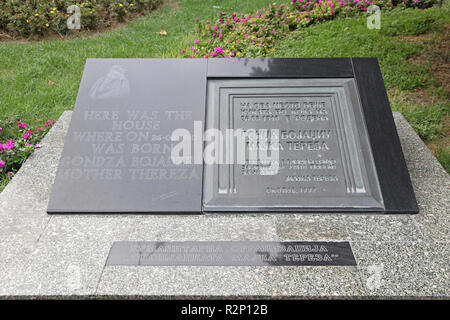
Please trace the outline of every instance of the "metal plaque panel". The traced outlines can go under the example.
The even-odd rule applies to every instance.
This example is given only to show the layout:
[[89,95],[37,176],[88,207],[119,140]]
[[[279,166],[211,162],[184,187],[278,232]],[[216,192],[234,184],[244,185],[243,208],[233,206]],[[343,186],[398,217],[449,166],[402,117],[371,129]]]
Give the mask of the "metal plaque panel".
[[[204,165],[203,205],[205,211],[325,211],[329,209],[336,211],[383,211],[383,202],[365,124],[354,79],[348,78],[334,79],[209,79],[207,89],[206,130],[217,129],[223,134],[225,149],[221,162]],[[279,154],[277,168],[274,172],[264,172],[260,169],[266,164],[258,161],[237,163],[237,141],[226,131],[230,129],[241,129],[245,132],[257,132],[261,129],[276,130],[279,141],[277,147]],[[252,151],[252,141],[246,144],[246,156]]]

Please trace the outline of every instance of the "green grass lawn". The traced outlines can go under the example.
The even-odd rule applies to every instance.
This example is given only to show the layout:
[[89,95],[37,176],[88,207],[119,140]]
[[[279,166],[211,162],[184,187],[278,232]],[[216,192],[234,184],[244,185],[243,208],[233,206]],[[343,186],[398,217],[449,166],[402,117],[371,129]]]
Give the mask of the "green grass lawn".
[[[4,127],[0,138],[2,142],[17,135],[17,121],[22,121],[34,126],[48,119],[57,119],[64,110],[72,110],[86,58],[160,58],[179,57],[181,49],[190,46],[195,38],[195,18],[205,19],[214,18],[218,11],[233,11],[250,13],[267,6],[271,2],[266,0],[171,0],[152,13],[114,30],[99,35],[81,38],[73,37],[67,40],[47,40],[39,42],[0,42],[0,127]],[[269,55],[275,57],[354,57],[375,56],[379,59],[393,109],[401,111],[433,150],[446,169],[450,171],[450,155],[448,138],[449,94],[447,84],[438,82],[430,67],[438,61],[448,62],[448,50],[441,51],[436,49],[448,30],[443,26],[449,24],[449,5],[445,3],[443,8],[434,8],[426,10],[410,10],[382,13],[381,30],[370,30],[365,26],[365,17],[332,20],[293,32],[278,42]],[[158,33],[163,29],[167,31],[166,37]],[[414,99],[414,93],[418,96],[428,99]]]
[[[242,1],[238,0],[188,0],[167,2],[152,14],[117,29],[97,36],[60,41],[60,40],[25,43],[0,42],[0,126],[4,128],[1,138],[15,137],[17,121],[23,121],[31,125],[38,124],[47,119],[57,119],[63,111],[72,109],[74,104],[85,61],[88,58],[166,58],[179,56],[180,50],[191,43],[195,35],[195,18],[213,18],[218,11],[226,9],[245,12],[254,11],[270,2],[269,1],[255,0]],[[158,35],[162,28],[167,31],[167,36]]]
[[[448,80],[449,49],[450,39],[449,29],[450,17],[450,7],[447,1],[442,8],[434,7],[427,10],[397,10],[381,14],[381,30],[366,28],[365,17],[342,18],[314,25],[308,28],[293,32],[283,39],[273,50],[273,56],[282,57],[377,57],[380,63],[386,87],[390,96],[391,107],[395,111],[400,111],[430,148],[447,171],[450,172],[450,96]],[[444,66],[436,71],[430,70],[439,65]]]

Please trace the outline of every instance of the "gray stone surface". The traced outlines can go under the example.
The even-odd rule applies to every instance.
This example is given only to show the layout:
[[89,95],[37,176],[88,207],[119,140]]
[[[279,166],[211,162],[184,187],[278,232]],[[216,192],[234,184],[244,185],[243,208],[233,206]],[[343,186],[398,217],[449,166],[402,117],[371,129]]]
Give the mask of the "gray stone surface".
[[278,240],[285,241],[301,239],[322,241],[329,240],[350,240],[345,221],[340,215],[327,214],[319,215],[297,215],[293,216],[290,214],[280,216],[275,216],[276,222],[276,231]]
[[[173,298],[180,297],[273,297],[277,298],[346,297],[449,297],[449,210],[450,178],[428,149],[400,114],[394,115],[421,212],[417,215],[288,214],[237,214],[193,216],[189,215],[162,216],[158,215],[47,215],[46,207],[72,112],[65,112],[42,142],[43,146],[30,157],[0,196],[0,298],[15,296],[30,297],[55,296],[64,297],[95,296]],[[351,243],[358,265],[354,267],[167,267],[104,266],[113,241],[134,241],[231,240],[270,241],[347,240]]]
[[[448,243],[440,243],[419,241],[411,242],[356,242],[352,244],[355,256],[358,262],[358,268],[361,274],[361,277],[366,289],[366,294],[371,296],[386,297],[395,296],[399,297],[422,296],[437,296],[444,297],[449,295],[450,282],[449,267],[449,248]],[[379,268],[379,282],[377,280],[376,268]]]
[[350,237],[353,241],[397,241],[416,240],[421,238],[421,233],[418,227],[415,223],[412,216],[395,216],[395,220],[392,215],[375,215],[373,216],[355,216],[347,217],[346,222],[347,229]]
[[354,296],[363,295],[365,292],[355,267],[242,267],[195,267],[191,266],[163,267],[114,267],[106,267],[96,294],[103,295],[122,295],[139,296],[143,294],[159,297],[180,297],[203,296],[239,298],[240,297],[299,297]]

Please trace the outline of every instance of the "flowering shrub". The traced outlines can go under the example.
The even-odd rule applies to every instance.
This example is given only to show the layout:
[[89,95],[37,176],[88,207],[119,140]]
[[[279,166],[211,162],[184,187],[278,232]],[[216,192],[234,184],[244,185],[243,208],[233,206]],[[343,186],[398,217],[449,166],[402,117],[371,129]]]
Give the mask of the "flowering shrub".
[[[292,0],[289,5],[284,4],[276,5],[272,3],[266,8],[259,10],[254,14],[235,13],[219,12],[216,21],[200,21],[197,17],[196,21],[198,25],[197,38],[191,47],[180,51],[183,57],[193,58],[202,57],[206,58],[215,57],[253,57],[266,55],[276,39],[283,36],[286,32],[304,27],[317,22],[332,19],[339,15],[348,16],[366,12],[369,5],[376,5],[383,10],[391,10],[395,5],[390,0]],[[419,8],[425,8],[425,1],[427,6],[431,5],[437,0],[403,0],[398,2],[404,6],[415,6]],[[421,5],[415,5],[420,1]]]
[[397,4],[401,7],[406,8],[418,8],[423,9],[428,8],[434,5],[437,2],[434,0],[396,0]]
[[92,30],[107,26],[116,21],[122,21],[131,16],[152,10],[158,6],[162,0],[50,0],[0,0],[0,30],[15,35],[25,36],[36,35],[40,36],[52,33],[63,35],[68,33],[67,20],[72,14],[67,13],[67,8],[72,5],[77,5],[80,9],[82,30]]
[[[19,138],[15,140],[9,139],[5,144],[0,143],[0,174],[5,175],[10,179],[19,168],[22,164],[34,150],[41,147],[38,143],[56,121],[48,120],[43,126],[36,129],[32,129],[25,123],[19,121],[17,126]],[[0,128],[0,142],[1,140],[1,134],[2,128]]]

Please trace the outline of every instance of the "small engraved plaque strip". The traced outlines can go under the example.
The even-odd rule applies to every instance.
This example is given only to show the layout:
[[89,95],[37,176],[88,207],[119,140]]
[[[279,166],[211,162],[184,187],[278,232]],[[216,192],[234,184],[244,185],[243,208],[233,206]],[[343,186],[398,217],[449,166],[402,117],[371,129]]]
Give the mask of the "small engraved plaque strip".
[[334,242],[316,241],[279,242],[271,241],[262,242],[244,241],[215,241],[155,242],[145,241],[141,242],[119,241],[114,243],[110,250],[106,265],[175,266],[353,266],[357,264],[350,245],[348,241],[338,241]]

